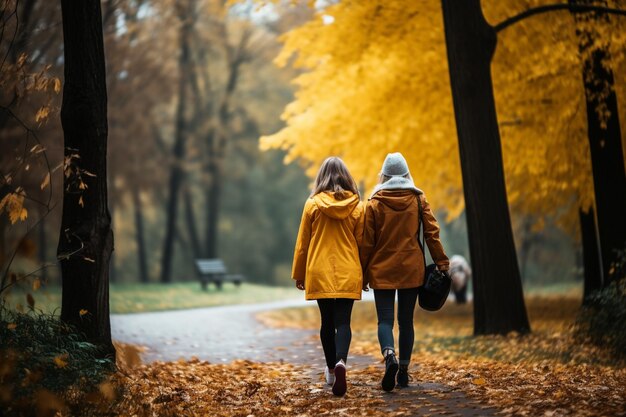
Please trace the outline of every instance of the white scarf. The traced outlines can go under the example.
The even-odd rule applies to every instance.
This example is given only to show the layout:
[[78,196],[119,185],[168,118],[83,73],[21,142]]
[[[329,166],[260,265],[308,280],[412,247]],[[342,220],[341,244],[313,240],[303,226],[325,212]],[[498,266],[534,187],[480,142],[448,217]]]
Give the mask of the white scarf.
[[423,191],[415,186],[412,180],[409,179],[402,176],[392,176],[389,180],[381,184],[377,184],[370,196],[370,200],[377,192],[385,190],[410,190],[414,191],[418,195],[423,194]]

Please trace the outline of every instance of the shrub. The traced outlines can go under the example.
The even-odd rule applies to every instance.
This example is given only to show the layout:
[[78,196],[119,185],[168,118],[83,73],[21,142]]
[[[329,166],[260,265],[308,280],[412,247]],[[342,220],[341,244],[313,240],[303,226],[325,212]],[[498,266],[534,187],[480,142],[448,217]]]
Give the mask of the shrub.
[[32,400],[45,392],[61,394],[73,390],[85,392],[93,389],[116,368],[112,359],[103,359],[103,352],[100,347],[88,342],[85,336],[52,314],[32,311],[25,313],[19,313],[8,309],[0,303],[0,407],[8,406],[7,413],[17,413],[19,409],[30,408]]
[[620,359],[626,358],[626,250],[622,250],[618,254],[617,260],[613,265],[611,272],[613,280],[610,285],[589,295],[588,306],[583,307],[577,319],[576,326],[577,335],[588,340],[597,345],[609,348]]

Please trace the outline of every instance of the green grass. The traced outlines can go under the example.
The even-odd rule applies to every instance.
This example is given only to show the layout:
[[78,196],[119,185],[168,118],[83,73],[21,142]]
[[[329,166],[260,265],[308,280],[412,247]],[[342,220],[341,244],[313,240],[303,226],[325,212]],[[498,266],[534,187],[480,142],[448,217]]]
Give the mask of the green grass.
[[[111,284],[111,313],[118,314],[193,308],[223,305],[244,304],[302,297],[302,293],[291,287],[274,287],[256,284],[244,283],[239,288],[230,283],[225,283],[222,290],[217,290],[212,285],[207,293],[202,291],[198,282],[185,282],[183,283],[161,284],[157,283],[143,284],[136,283],[122,284]],[[19,288],[13,289],[7,298],[10,307],[14,308],[19,304],[26,308],[26,295],[29,291],[35,298],[35,307],[45,312],[52,312],[56,309],[60,310],[60,286],[50,285],[34,292],[26,286]],[[529,285],[525,290],[526,295],[535,295],[545,296],[565,294],[575,296],[582,296],[582,283],[563,283],[548,285]]]
[[[245,283],[238,287],[228,283],[224,284],[222,290],[216,290],[214,286],[205,292],[200,289],[200,284],[196,282],[187,282],[183,283],[163,284],[154,283],[146,284],[111,284],[110,303],[111,313],[117,314],[194,308],[224,305],[255,303],[302,297],[301,293],[294,288],[265,286],[257,284]],[[6,299],[10,308],[19,308],[18,304],[26,308],[26,294],[30,292],[34,296],[36,309],[46,312],[53,312],[56,308],[60,313],[61,297],[60,287],[50,285],[35,291],[25,288],[13,289]]]
[[524,286],[524,294],[527,295],[540,296],[563,295],[568,295],[573,297],[580,296],[582,301],[583,281],[567,281],[565,282],[541,284],[537,283],[530,283]]

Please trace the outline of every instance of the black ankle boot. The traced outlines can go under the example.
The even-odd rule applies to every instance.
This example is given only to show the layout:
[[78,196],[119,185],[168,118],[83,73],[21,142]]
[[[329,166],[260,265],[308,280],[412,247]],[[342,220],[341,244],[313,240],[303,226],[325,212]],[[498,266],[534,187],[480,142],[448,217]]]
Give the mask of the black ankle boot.
[[400,387],[407,387],[409,382],[408,367],[408,365],[400,365],[399,370],[397,374],[397,382]]
[[386,366],[385,369],[385,373],[382,382],[382,389],[388,392],[392,391],[395,386],[395,381],[398,370],[398,361],[394,353],[386,355],[385,362]]

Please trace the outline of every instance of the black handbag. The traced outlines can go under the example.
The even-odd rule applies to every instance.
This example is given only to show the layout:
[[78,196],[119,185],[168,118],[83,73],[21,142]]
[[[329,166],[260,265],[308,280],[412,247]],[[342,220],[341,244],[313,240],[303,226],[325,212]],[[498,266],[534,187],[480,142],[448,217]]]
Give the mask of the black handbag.
[[[437,270],[435,263],[426,266],[425,271],[424,284],[418,288],[418,300],[420,307],[428,311],[437,311],[443,306],[448,297],[451,287],[452,281],[448,273]],[[426,265],[425,248],[425,242],[424,231],[422,228],[423,220],[421,199],[419,195],[417,197],[419,209],[419,221],[417,239],[422,251],[424,258],[424,265]],[[422,240],[420,243],[420,234],[421,233]]]

